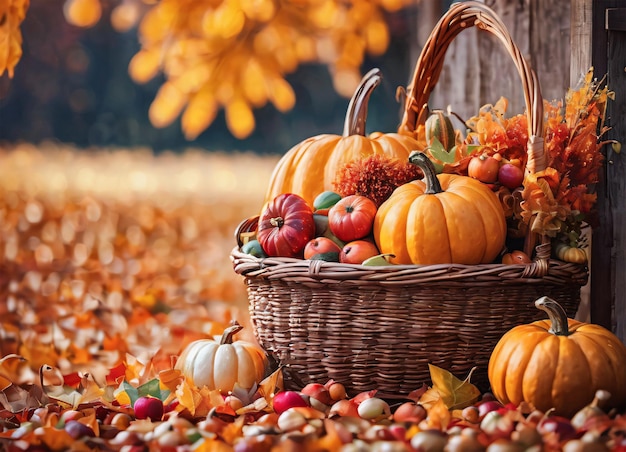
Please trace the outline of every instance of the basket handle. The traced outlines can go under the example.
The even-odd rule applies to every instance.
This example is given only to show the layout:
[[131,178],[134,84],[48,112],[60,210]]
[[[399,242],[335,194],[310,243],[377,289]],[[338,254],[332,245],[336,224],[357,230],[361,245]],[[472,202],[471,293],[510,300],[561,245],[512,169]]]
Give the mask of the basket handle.
[[[428,112],[428,100],[439,78],[443,66],[445,54],[451,42],[462,31],[473,26],[491,33],[501,41],[513,60],[521,79],[525,99],[528,128],[527,161],[525,171],[531,174],[545,170],[547,166],[543,136],[543,101],[537,76],[524,58],[504,24],[493,10],[482,3],[474,1],[465,1],[453,4],[437,23],[425,44],[417,61],[412,80],[408,88],[403,118],[398,130],[400,133],[414,135],[418,126],[425,123]],[[548,271],[551,248],[549,237],[541,237],[540,243],[535,247],[540,238],[530,230],[526,238],[525,250],[530,256],[534,247],[536,252],[535,261],[527,267],[526,276],[544,276]]]
[[445,54],[451,42],[462,31],[473,26],[491,33],[501,41],[512,58],[520,76],[524,93],[528,123],[528,157],[526,170],[532,173],[543,171],[547,165],[543,144],[543,101],[537,77],[526,61],[503,23],[492,9],[481,3],[472,0],[453,4],[438,22],[427,40],[417,61],[412,80],[407,90],[407,95],[403,118],[399,129],[400,133],[414,134],[418,126],[425,123],[428,110],[428,99],[438,80],[443,66]]

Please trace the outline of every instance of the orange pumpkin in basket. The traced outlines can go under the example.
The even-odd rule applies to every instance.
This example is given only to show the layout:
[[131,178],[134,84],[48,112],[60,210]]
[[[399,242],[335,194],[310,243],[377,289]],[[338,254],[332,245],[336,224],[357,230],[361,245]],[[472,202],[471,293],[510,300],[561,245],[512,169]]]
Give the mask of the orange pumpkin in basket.
[[488,375],[493,394],[503,403],[519,404],[524,400],[543,412],[554,408],[556,414],[567,417],[571,416],[591,402],[597,390],[605,390],[611,394],[609,406],[621,408],[626,407],[626,348],[614,334],[601,326],[568,319],[562,307],[555,301],[547,297],[542,297],[535,302],[536,307],[546,312],[550,320],[542,320],[512,328],[498,342],[491,355],[488,367]]
[[409,160],[420,167],[424,173],[424,181],[418,180],[402,185],[379,207],[374,224],[374,238],[381,253],[396,255],[390,261],[397,264],[414,264],[427,265],[447,263],[476,264],[493,262],[503,248],[506,237],[506,224],[504,212],[496,195],[485,185],[469,177],[449,174],[436,175],[433,165],[424,153],[414,151]]
[[424,148],[412,137],[395,133],[384,134],[375,132],[366,137],[365,130],[368,101],[373,90],[381,81],[380,69],[372,69],[363,79],[349,104],[345,122],[343,135],[323,134],[309,138],[291,148],[279,161],[273,172],[265,198],[266,203],[283,193],[292,193],[300,195],[311,205],[317,195],[324,191],[333,189],[333,182],[339,170],[349,163],[373,154],[385,154],[405,162],[413,148]]

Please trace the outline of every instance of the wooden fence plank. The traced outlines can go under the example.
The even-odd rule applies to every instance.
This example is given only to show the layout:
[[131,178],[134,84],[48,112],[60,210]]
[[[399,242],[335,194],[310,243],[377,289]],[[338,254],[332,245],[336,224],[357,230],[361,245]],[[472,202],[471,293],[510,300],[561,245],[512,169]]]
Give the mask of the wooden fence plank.
[[[626,222],[626,162],[622,154],[616,154],[607,145],[607,198],[613,225],[612,232],[613,238],[610,263],[612,282],[613,317],[611,327],[616,334],[622,341],[626,341],[626,230],[624,226]],[[616,93],[615,100],[609,103],[607,111],[608,125],[612,127],[608,136],[626,145],[626,123],[623,119],[626,115],[626,8],[606,9],[607,41],[608,45],[607,80],[610,88]]]

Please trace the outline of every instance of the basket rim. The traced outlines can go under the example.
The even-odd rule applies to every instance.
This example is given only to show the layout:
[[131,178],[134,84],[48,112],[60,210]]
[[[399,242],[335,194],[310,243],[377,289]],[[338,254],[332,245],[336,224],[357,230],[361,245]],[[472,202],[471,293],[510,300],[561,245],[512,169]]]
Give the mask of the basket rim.
[[[434,284],[438,283],[453,284],[459,283],[465,285],[469,281],[476,284],[520,283],[537,284],[572,284],[584,286],[588,278],[588,265],[565,262],[555,259],[547,261],[534,261],[528,264],[508,264],[494,263],[470,265],[452,263],[428,265],[407,264],[382,266],[371,266],[284,257],[257,257],[244,253],[236,246],[231,252],[230,258],[235,272],[247,278],[258,280],[281,280],[299,282],[334,282],[389,286]],[[540,267],[547,264],[546,269]]]

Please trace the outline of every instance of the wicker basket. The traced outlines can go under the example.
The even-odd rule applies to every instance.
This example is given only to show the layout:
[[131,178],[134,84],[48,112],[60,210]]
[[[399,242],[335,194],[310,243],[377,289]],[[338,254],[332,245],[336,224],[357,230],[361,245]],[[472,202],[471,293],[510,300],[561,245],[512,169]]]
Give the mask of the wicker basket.
[[[545,295],[559,301],[571,318],[575,315],[580,299],[580,288],[586,283],[588,275],[586,266],[550,259],[550,240],[546,237],[529,237],[530,249],[535,248],[535,260],[529,265],[484,264],[480,265],[400,265],[376,267],[287,258],[257,258],[234,249],[231,256],[235,272],[245,277],[249,297],[251,320],[259,342],[283,369],[286,387],[298,389],[311,382],[325,383],[329,378],[343,383],[350,394],[377,388],[379,395],[389,398],[400,398],[430,382],[428,363],[444,368],[462,378],[476,366],[472,381],[485,391],[488,387],[487,366],[492,349],[509,328],[544,317],[533,305],[534,300]],[[452,40],[463,30],[472,26],[491,32],[505,44],[519,72],[524,89],[529,124],[528,171],[535,172],[545,168],[542,133],[542,100],[536,77],[511,39],[505,27],[492,10],[479,2],[455,3],[437,24],[418,59],[402,126],[405,133],[412,133],[424,119],[427,101],[441,71],[445,52]]]

